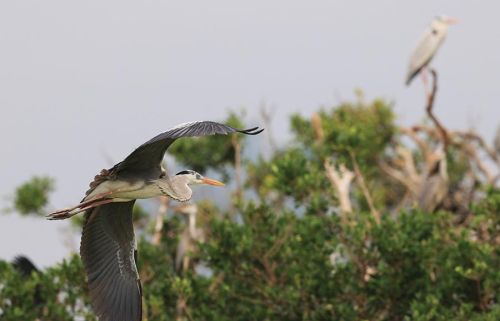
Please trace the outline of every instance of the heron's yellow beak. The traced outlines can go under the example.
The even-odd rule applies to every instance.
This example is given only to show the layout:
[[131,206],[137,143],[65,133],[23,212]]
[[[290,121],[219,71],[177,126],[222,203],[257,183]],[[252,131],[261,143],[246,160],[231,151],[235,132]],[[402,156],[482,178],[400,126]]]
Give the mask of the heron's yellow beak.
[[459,19],[452,17],[448,17],[447,21],[448,25],[449,23],[450,25],[459,23]]
[[225,184],[219,181],[212,179],[207,178],[203,178],[202,181],[205,184],[216,186],[224,186]]

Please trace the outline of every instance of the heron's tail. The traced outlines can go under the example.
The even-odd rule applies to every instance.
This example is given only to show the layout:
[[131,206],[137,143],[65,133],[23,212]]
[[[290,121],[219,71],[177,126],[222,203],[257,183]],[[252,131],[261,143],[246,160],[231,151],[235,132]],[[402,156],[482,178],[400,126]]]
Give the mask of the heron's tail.
[[102,198],[98,198],[82,202],[76,206],[58,211],[53,212],[47,215],[47,219],[52,220],[61,220],[69,218],[75,215],[96,207],[101,205],[113,202],[113,198],[100,197]]

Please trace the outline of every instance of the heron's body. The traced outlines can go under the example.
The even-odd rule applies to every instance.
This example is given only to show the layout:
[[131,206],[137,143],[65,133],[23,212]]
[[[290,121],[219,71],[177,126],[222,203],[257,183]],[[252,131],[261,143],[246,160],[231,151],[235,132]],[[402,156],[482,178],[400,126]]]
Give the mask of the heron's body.
[[97,175],[91,183],[84,199],[76,206],[49,214],[49,219],[65,219],[81,212],[85,212],[85,221],[82,234],[80,253],[87,274],[90,297],[94,310],[100,321],[140,321],[142,317],[142,292],[135,260],[135,239],[132,218],[132,211],[135,200],[155,197],[164,195],[179,201],[187,201],[193,196],[189,185],[206,184],[220,186],[225,185],[189,170],[180,172],[173,176],[168,176],[160,165],[168,147],[178,138],[219,134],[240,133],[254,136],[262,131],[257,128],[239,130],[226,125],[208,121],[200,121],[179,125],[157,136],[138,147],[123,161]]
[[132,181],[117,179],[105,181],[100,184],[85,197],[84,201],[91,200],[102,194],[112,192],[111,197],[113,198],[113,202],[124,202],[137,199],[146,199],[161,196],[166,196],[179,201],[186,201],[190,199],[192,195],[192,192],[188,185],[187,179],[183,176],[173,176],[175,177],[161,178],[145,182],[143,181]]
[[445,16],[437,16],[418,41],[417,45],[412,54],[409,63],[406,78],[406,84],[409,85],[415,76],[417,76],[430,62],[435,55],[445,39],[447,35],[449,25],[455,20]]
[[448,193],[449,185],[449,180],[447,172],[447,164],[446,157],[443,152],[440,151],[435,154],[435,159],[432,165],[422,183],[418,195],[418,204],[419,208],[426,212],[433,212],[443,201]]

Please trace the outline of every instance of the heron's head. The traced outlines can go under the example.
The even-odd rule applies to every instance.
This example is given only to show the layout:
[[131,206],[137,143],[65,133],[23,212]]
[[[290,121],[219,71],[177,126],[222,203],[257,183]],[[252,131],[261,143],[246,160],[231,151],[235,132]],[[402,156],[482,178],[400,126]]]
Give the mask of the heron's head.
[[434,23],[445,25],[450,25],[458,23],[458,19],[442,14],[442,15],[437,16],[434,21]]
[[221,182],[214,179],[207,178],[203,176],[195,171],[191,170],[185,170],[176,174],[176,176],[178,176],[183,175],[187,180],[187,184],[190,185],[203,185],[201,184],[216,186],[224,186],[225,184]]

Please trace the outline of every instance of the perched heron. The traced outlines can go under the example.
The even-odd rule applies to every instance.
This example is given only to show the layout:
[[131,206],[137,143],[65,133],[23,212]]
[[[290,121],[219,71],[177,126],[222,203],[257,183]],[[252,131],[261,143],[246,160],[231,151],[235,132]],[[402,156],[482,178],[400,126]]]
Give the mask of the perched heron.
[[198,210],[196,205],[189,204],[178,209],[178,212],[187,215],[187,226],[181,234],[179,240],[176,253],[175,262],[175,267],[178,272],[185,271],[189,268],[189,258],[187,254],[196,250],[198,242],[205,242],[205,234],[203,229],[196,226],[196,218]]
[[412,80],[416,76],[422,71],[422,78],[426,84],[426,75],[424,70],[430,62],[436,53],[446,37],[449,25],[456,23],[457,19],[442,15],[436,17],[420,39],[411,56],[406,79],[406,85],[409,85]]
[[447,165],[446,156],[443,151],[437,151],[433,156],[429,170],[423,179],[417,196],[418,198],[418,205],[424,212],[432,212],[441,204],[448,193],[449,185],[449,178],[447,172]]
[[106,170],[102,170],[91,183],[84,199],[76,206],[49,214],[48,218],[54,220],[68,218],[80,212],[85,212],[85,221],[82,234],[80,253],[87,275],[90,298],[94,310],[100,321],[139,321],[142,317],[142,291],[136,264],[135,239],[132,220],[132,209],[136,199],[144,199],[164,195],[179,201],[188,201],[192,195],[191,185],[205,184],[222,187],[222,182],[207,178],[192,170],[182,171],[173,176],[168,176],[161,166],[161,162],[168,147],[178,138],[221,134],[240,133],[248,135],[256,135],[264,130],[257,127],[249,129],[241,130],[219,123],[207,121],[201,121],[182,124],[158,135],[137,148],[121,162]]

